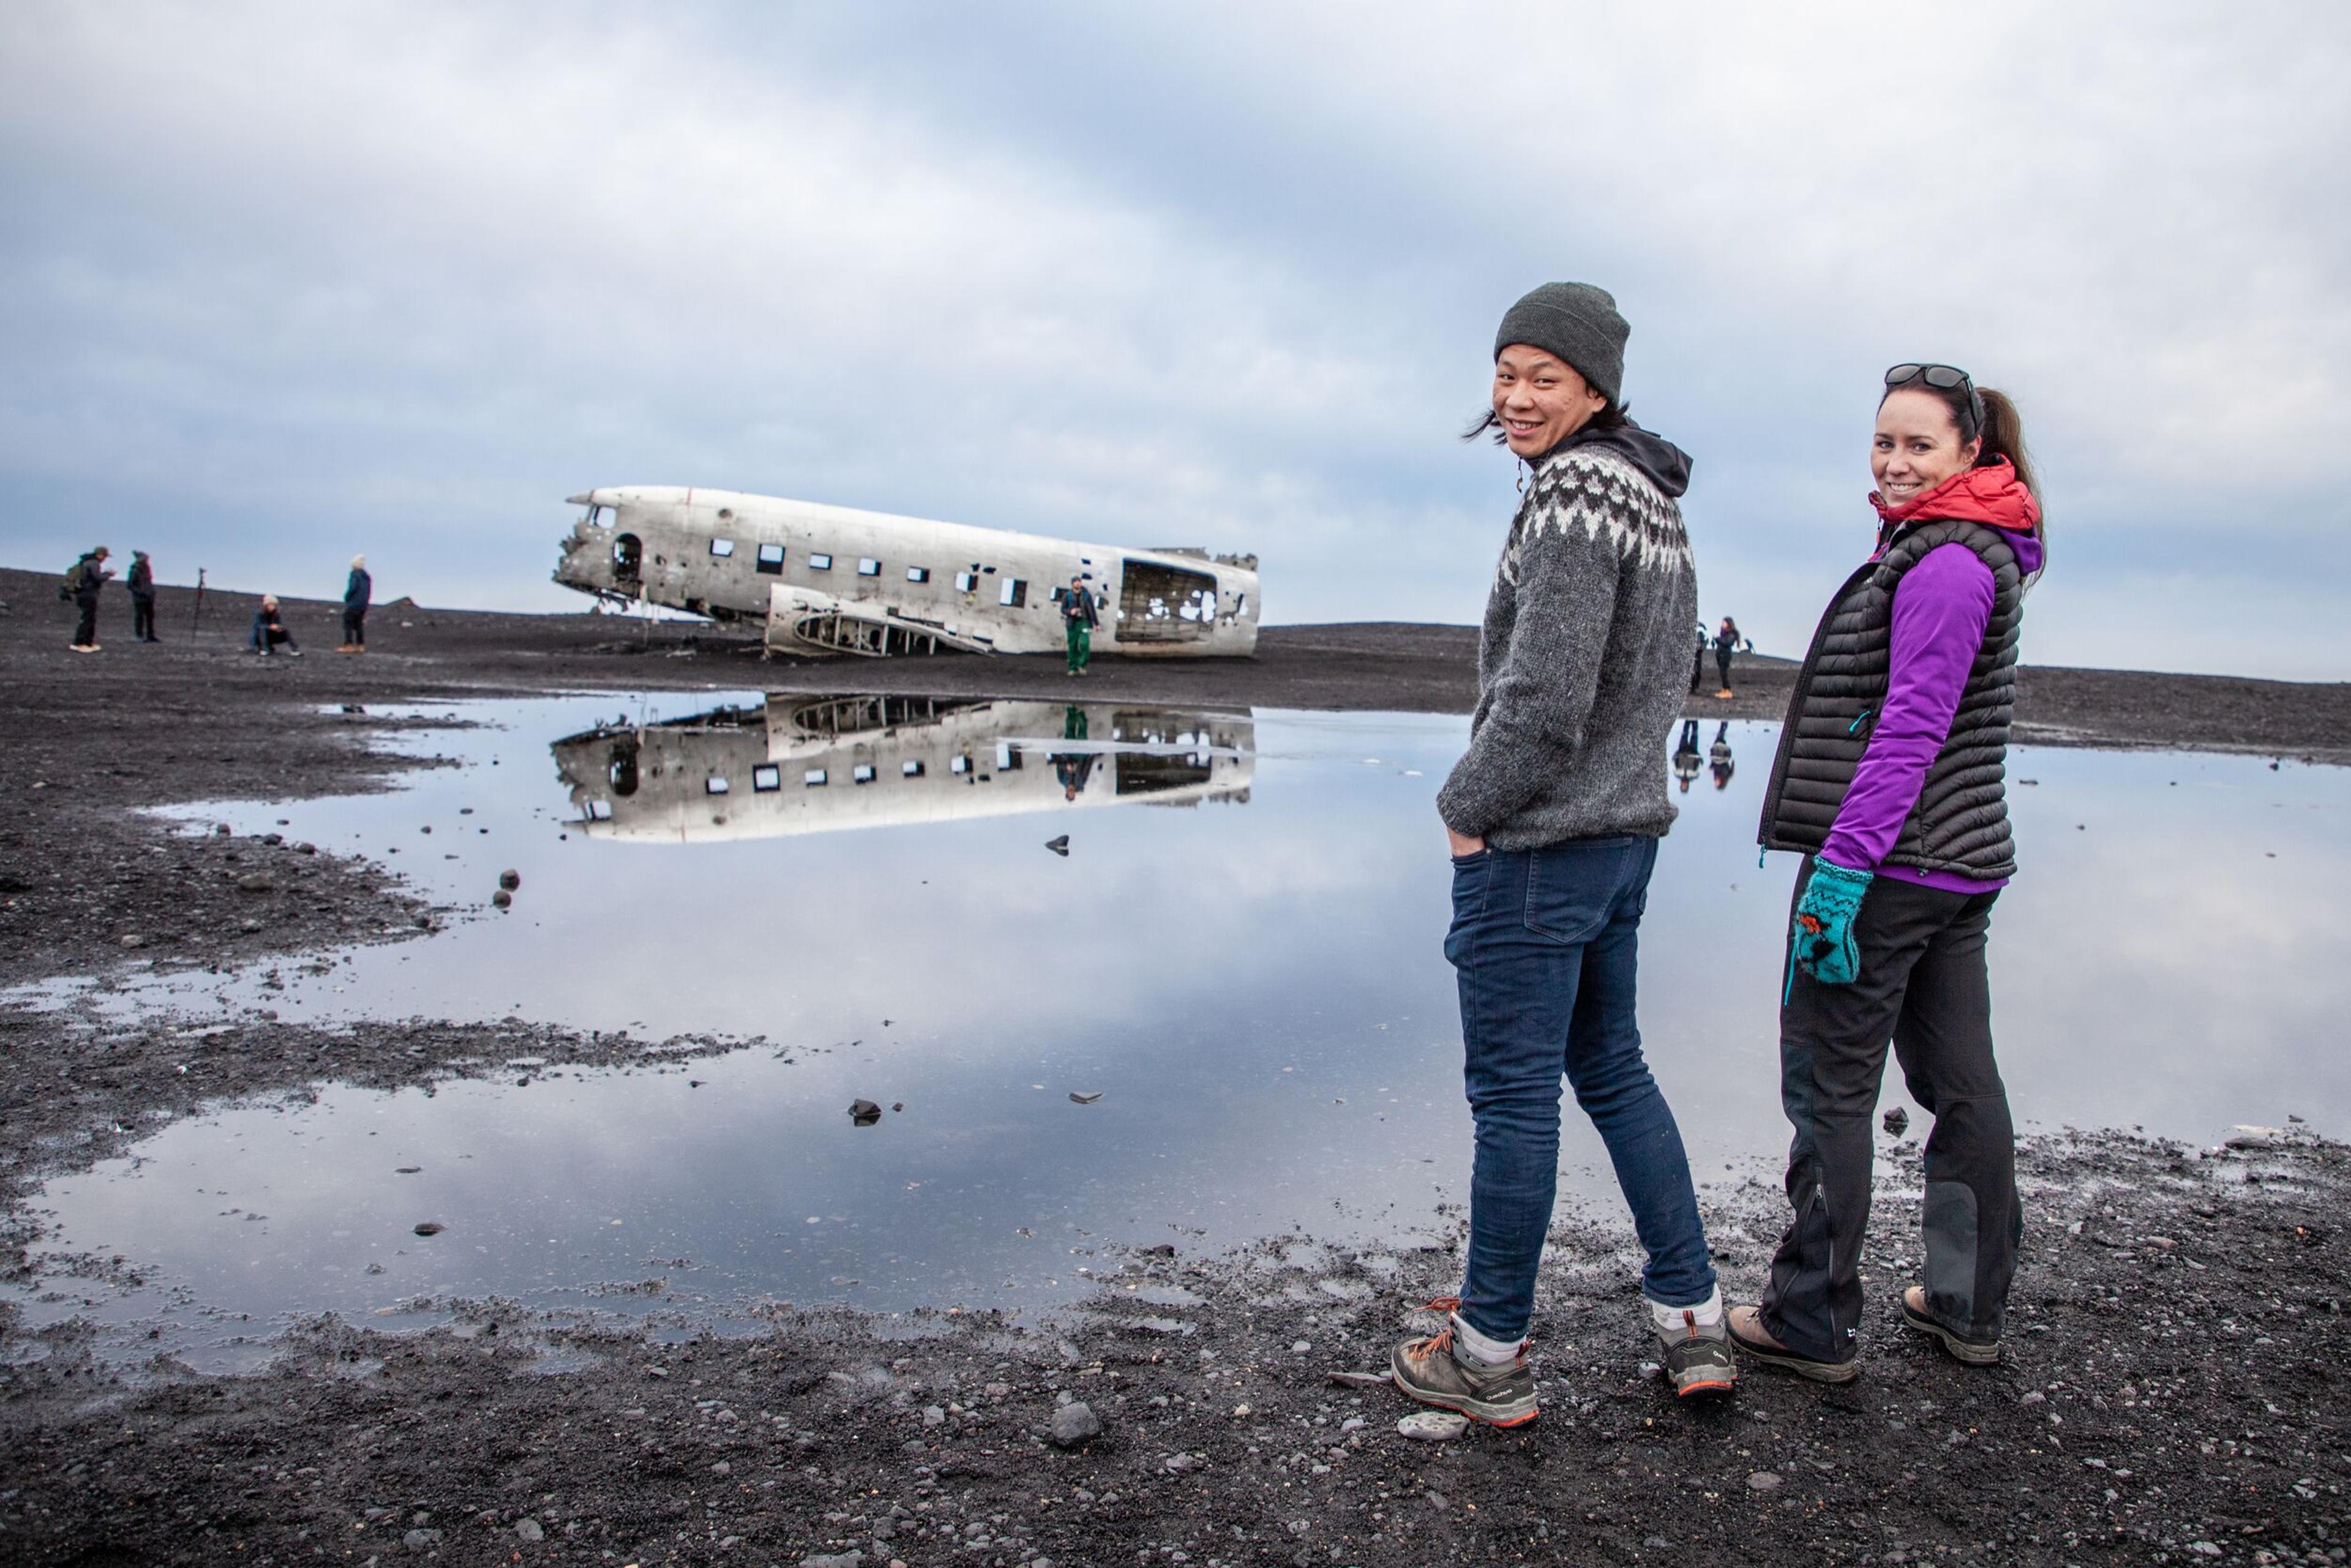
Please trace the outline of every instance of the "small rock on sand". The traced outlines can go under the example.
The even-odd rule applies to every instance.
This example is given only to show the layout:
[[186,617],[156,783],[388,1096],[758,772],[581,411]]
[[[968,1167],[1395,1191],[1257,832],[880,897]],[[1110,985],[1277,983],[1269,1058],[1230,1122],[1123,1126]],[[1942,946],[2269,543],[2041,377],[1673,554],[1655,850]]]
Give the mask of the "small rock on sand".
[[1750,1490],[1761,1492],[1773,1490],[1783,1484],[1784,1478],[1777,1472],[1760,1470],[1750,1474],[1746,1483]]
[[1455,1440],[1464,1435],[1468,1426],[1468,1418],[1458,1414],[1444,1411],[1426,1410],[1408,1415],[1398,1421],[1396,1429],[1400,1435],[1421,1441],[1440,1442]]
[[534,1519],[527,1517],[516,1522],[514,1532],[517,1539],[528,1543],[536,1543],[543,1541],[545,1537],[544,1528]]
[[1075,1447],[1099,1436],[1102,1431],[1101,1422],[1086,1403],[1080,1401],[1073,1401],[1057,1407],[1050,1420],[1050,1436],[1057,1446],[1066,1448]]

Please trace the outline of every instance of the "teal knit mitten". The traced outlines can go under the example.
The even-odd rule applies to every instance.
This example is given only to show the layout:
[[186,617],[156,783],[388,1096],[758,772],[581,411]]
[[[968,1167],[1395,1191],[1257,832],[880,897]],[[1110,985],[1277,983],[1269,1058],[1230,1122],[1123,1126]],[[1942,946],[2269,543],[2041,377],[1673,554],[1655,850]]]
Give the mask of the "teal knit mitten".
[[1823,985],[1851,984],[1858,975],[1858,955],[1852,926],[1875,874],[1817,860],[1795,910],[1792,932],[1793,961]]

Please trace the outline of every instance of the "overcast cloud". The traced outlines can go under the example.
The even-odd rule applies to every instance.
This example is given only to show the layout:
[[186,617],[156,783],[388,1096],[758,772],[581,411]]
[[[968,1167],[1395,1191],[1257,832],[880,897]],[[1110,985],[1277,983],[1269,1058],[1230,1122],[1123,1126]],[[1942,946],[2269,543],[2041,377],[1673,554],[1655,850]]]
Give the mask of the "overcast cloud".
[[1879,371],[1900,358],[1949,360],[2017,396],[2045,476],[2054,559],[2028,622],[2029,659],[2344,678],[2351,610],[2351,259],[2340,193],[2351,185],[2351,11],[2331,5],[1452,7],[1283,5],[700,7],[18,4],[0,14],[0,307],[5,561],[59,570],[90,541],[154,550],[163,578],[332,595],[349,553],[368,551],[384,597],[530,608],[579,602],[547,581],[572,492],[602,483],[693,483],[1132,543],[1257,549],[1271,620],[1475,620],[1513,497],[1510,459],[1454,437],[1483,401],[1493,321],[1524,287],[1564,276],[1611,287],[1634,325],[1626,388],[1638,417],[1691,450],[1703,609],[1790,653],[1869,534],[1865,442]]

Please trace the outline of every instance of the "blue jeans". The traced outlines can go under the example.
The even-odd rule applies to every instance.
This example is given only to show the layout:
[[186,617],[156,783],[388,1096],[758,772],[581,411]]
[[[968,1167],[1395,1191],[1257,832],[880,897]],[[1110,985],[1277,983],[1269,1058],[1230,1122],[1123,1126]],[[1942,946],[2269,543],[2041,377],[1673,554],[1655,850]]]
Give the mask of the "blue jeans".
[[1649,1260],[1642,1274],[1645,1295],[1669,1307],[1703,1302],[1716,1285],[1679,1128],[1644,1061],[1635,1018],[1637,930],[1657,849],[1655,838],[1630,836],[1573,841],[1527,852],[1487,852],[1454,861],[1454,916],[1445,952],[1457,969],[1465,1048],[1465,1080],[1476,1129],[1469,1248],[1459,1315],[1481,1334],[1505,1341],[1524,1337],[1531,1317],[1538,1267],[1555,1199],[1562,1075],[1602,1137]]

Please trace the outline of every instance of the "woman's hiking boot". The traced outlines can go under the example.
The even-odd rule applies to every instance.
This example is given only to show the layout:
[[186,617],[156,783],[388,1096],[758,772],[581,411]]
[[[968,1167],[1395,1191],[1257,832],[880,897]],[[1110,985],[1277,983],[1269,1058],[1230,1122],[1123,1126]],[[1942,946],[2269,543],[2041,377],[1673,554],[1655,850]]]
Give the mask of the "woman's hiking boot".
[[1454,1411],[1480,1423],[1508,1427],[1531,1422],[1538,1414],[1534,1383],[1522,1351],[1509,1363],[1489,1366],[1468,1362],[1457,1351],[1450,1312],[1456,1301],[1447,1298],[1430,1304],[1430,1309],[1448,1312],[1447,1325],[1436,1335],[1408,1340],[1396,1346],[1391,1356],[1391,1380],[1403,1394],[1417,1402]]
[[1730,1350],[1725,1312],[1711,1325],[1698,1325],[1694,1311],[1685,1310],[1680,1314],[1681,1321],[1670,1330],[1656,1324],[1662,1368],[1677,1398],[1727,1396],[1734,1391],[1738,1377],[1736,1363]]
[[1823,1361],[1802,1355],[1780,1343],[1761,1323],[1759,1305],[1742,1305],[1731,1308],[1725,1317],[1729,1339],[1760,1363],[1792,1372],[1807,1379],[1830,1384],[1846,1384],[1859,1375],[1858,1357],[1841,1362]]
[[1970,1340],[1955,1333],[1933,1318],[1927,1309],[1924,1287],[1911,1286],[1904,1291],[1899,1299],[1901,1316],[1905,1325],[1936,1338],[1953,1358],[1969,1366],[1993,1366],[2001,1361],[2001,1346],[1997,1340],[1988,1342]]

